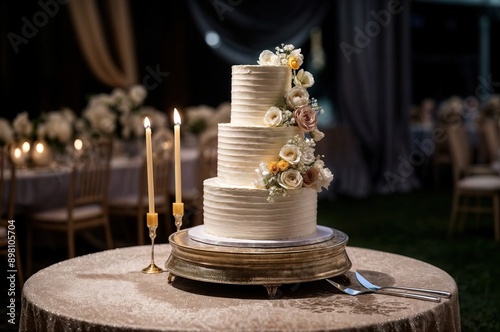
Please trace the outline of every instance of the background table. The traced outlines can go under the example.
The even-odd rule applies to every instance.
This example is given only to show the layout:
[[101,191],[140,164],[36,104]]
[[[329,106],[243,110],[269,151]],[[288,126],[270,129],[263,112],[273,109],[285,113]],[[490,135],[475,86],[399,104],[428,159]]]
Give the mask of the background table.
[[[66,206],[67,204],[68,192],[71,168],[68,166],[58,166],[49,167],[39,167],[18,169],[16,173],[16,209],[18,213],[34,212]],[[138,195],[140,171],[142,162],[142,158],[113,157],[110,166],[109,196],[114,198],[122,196]],[[195,175],[197,171],[198,150],[195,148],[188,148],[183,150],[181,155],[182,167],[182,179],[183,193],[190,197],[196,189]],[[174,186],[173,163],[170,182],[171,192],[174,193]],[[6,172],[7,181],[6,186],[9,185],[10,172]]]
[[[264,287],[204,283],[177,277],[172,284],[167,284],[167,273],[147,275],[139,271],[150,263],[150,246],[117,249],[79,257],[56,264],[40,271],[28,279],[23,289],[20,331],[166,331],[387,331],[460,331],[460,321],[457,288],[453,279],[445,272],[431,265],[411,258],[383,252],[351,247],[346,248],[355,270],[363,271],[375,281],[380,283],[432,288],[450,291],[453,295],[451,299],[437,303],[376,294],[370,294],[354,297],[340,293],[324,280],[281,287],[276,299],[269,299]],[[155,261],[162,267],[170,254],[170,245],[155,246]]]

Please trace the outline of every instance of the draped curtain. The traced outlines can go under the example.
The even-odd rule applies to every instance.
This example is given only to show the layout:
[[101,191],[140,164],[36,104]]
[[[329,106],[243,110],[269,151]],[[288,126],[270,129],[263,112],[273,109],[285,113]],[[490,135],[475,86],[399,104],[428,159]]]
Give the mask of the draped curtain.
[[215,32],[221,37],[221,43],[212,50],[231,64],[245,64],[256,63],[258,56],[262,50],[272,48],[283,43],[297,45],[303,45],[309,38],[311,29],[321,23],[330,5],[330,1],[314,0],[296,0],[292,2],[285,0],[270,1],[262,0],[245,1],[239,0],[228,1],[216,0],[188,0],[188,9],[199,31],[204,35],[209,32]]
[[411,79],[410,2],[397,2],[398,6],[390,7],[392,2],[384,0],[366,0],[361,3],[347,0],[338,0],[335,6],[339,40],[339,53],[336,59],[337,86],[336,101],[340,117],[358,139],[371,181],[371,192],[386,193],[397,191],[407,191],[418,185],[414,172],[415,166],[421,161],[412,159],[409,142],[409,121],[408,117],[411,95]]
[[106,41],[106,34],[101,19],[100,11],[96,0],[86,0],[82,1],[70,1],[68,4],[73,23],[82,51],[87,62],[92,71],[99,80],[112,87],[128,88],[138,80],[137,68],[131,19],[129,9],[129,4],[127,0],[108,0],[106,4],[109,10],[106,11],[112,29],[111,34],[113,37],[117,60],[113,59],[110,49],[111,45]]

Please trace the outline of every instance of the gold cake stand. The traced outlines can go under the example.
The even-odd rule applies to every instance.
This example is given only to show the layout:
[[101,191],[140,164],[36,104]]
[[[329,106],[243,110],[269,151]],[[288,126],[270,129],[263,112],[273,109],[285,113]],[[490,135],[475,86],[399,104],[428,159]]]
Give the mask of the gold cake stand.
[[251,246],[242,246],[202,242],[189,236],[188,229],[177,232],[170,236],[171,253],[165,264],[168,275],[168,282],[171,283],[176,276],[199,281],[227,284],[254,285],[261,285],[265,287],[270,298],[274,297],[279,287],[284,284],[291,284],[319,280],[336,276],[343,274],[351,268],[351,263],[345,249],[349,237],[343,232],[329,228],[331,235],[328,239],[309,244],[301,242],[297,245],[275,246],[277,245],[255,247]]

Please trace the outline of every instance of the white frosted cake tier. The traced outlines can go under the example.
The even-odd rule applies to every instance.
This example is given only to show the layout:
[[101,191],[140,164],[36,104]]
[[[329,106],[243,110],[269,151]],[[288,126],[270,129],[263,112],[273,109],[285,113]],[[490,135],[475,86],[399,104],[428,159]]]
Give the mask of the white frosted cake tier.
[[217,174],[220,182],[230,185],[243,186],[251,186],[256,178],[256,170],[262,162],[268,163],[277,159],[281,148],[292,138],[296,135],[303,135],[302,131],[297,127],[252,127],[229,124],[219,124],[218,129],[218,157]]
[[211,178],[204,181],[204,231],[208,234],[220,237],[239,239],[264,240],[279,240],[295,238],[306,236],[316,232],[317,208],[317,193],[315,189],[305,188],[288,191],[289,195],[285,197],[276,196],[273,203],[267,202],[268,190],[246,187],[229,186],[222,183],[216,178]]
[[291,88],[292,75],[290,67],[284,66],[271,66],[249,65],[234,65],[232,69],[231,111],[231,124],[256,125],[264,125],[263,119],[267,111],[270,107],[283,102],[283,98]]

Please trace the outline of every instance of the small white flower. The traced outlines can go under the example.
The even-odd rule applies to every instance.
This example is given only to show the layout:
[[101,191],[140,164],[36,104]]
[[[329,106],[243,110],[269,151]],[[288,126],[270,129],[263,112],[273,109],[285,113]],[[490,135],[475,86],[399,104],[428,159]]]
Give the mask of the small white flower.
[[297,73],[294,78],[294,84],[297,86],[301,86],[305,88],[308,88],[314,85],[314,79],[313,75],[309,72],[302,69],[300,69]]
[[272,52],[268,50],[263,50],[265,51],[262,51],[259,57],[259,60],[257,61],[259,65],[268,66],[279,66],[280,64],[280,59],[277,55]]
[[269,126],[272,127],[276,127],[282,124],[283,118],[282,112],[278,107],[274,106],[273,106],[269,108],[264,117],[264,123]]
[[298,146],[291,144],[285,144],[280,151],[279,156],[284,160],[293,165],[297,164],[300,160],[302,154]]
[[135,85],[130,88],[129,92],[129,96],[132,102],[136,104],[142,104],[147,95],[147,92],[145,88],[141,85]]
[[296,189],[301,187],[303,182],[303,179],[299,171],[294,169],[290,169],[278,175],[278,184],[282,187],[286,189]]

